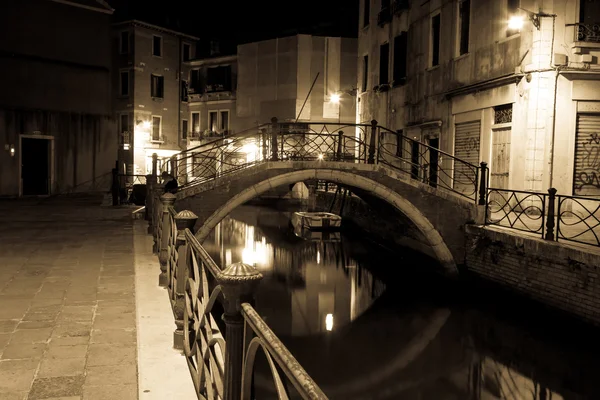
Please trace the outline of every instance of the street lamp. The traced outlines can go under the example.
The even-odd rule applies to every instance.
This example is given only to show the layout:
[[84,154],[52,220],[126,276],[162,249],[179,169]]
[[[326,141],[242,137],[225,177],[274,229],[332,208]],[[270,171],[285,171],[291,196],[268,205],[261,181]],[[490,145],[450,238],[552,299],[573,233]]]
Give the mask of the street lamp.
[[335,93],[330,96],[330,102],[336,104],[338,104],[340,101],[340,94],[336,93]]

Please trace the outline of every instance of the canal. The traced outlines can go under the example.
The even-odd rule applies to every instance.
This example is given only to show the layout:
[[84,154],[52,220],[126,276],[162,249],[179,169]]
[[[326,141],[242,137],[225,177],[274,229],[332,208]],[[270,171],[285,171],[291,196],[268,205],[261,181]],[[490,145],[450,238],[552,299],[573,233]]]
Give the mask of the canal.
[[[294,229],[290,223],[291,212],[246,205],[238,208],[219,224],[203,244],[220,266],[242,261],[253,265],[265,276],[258,289],[255,308],[330,399],[482,399],[549,400],[600,399],[597,332],[572,320],[478,282],[451,282],[431,273],[436,262],[408,249],[389,249],[370,241],[365,232],[349,231],[307,234]],[[257,399],[274,398],[273,386],[265,368],[260,368],[255,376]]]

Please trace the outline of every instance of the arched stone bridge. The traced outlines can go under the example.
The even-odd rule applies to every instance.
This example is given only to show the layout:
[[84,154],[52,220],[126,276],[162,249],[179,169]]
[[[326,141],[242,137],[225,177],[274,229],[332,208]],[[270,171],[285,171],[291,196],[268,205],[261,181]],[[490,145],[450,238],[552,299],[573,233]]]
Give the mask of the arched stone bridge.
[[443,189],[438,189],[414,179],[409,175],[400,173],[384,164],[365,164],[329,161],[266,161],[217,178],[183,187],[177,194],[178,209],[190,209],[198,215],[198,230],[196,235],[201,243],[215,226],[235,208],[256,197],[276,187],[314,179],[329,181],[369,194],[389,203],[412,221],[424,237],[447,274],[451,275],[457,273],[457,265],[463,264],[465,255],[464,225],[476,219],[477,207],[475,202]]

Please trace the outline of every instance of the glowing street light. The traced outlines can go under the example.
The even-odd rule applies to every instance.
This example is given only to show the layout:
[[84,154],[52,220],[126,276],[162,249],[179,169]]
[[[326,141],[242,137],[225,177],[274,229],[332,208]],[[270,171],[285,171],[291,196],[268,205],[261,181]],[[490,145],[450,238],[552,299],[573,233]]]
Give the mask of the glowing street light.
[[143,128],[148,129],[150,128],[152,124],[151,123],[150,121],[144,121],[142,124]]
[[336,93],[335,93],[330,96],[330,102],[336,104],[338,104],[340,101],[340,95]]
[[327,314],[325,319],[326,329],[328,331],[332,331],[333,327],[333,314]]
[[318,157],[319,160],[323,160],[324,157],[323,154],[319,154]]
[[511,30],[521,30],[523,26],[524,22],[524,20],[523,16],[516,15],[512,15],[514,16],[511,16],[508,22],[508,28]]

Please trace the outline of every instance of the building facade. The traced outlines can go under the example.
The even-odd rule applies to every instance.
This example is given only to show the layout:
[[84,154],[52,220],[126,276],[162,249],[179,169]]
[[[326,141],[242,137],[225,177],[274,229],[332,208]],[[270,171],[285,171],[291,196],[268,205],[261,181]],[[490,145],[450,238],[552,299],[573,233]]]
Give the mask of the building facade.
[[0,196],[47,195],[76,190],[107,190],[110,185],[110,174],[116,160],[117,143],[111,109],[110,17],[114,10],[104,1],[5,0],[0,5],[0,111]]
[[193,60],[189,63],[188,92],[189,118],[183,122],[188,127],[187,136],[187,148],[198,146],[204,141],[226,136],[233,134],[240,129],[245,128],[237,123],[236,108],[237,62],[237,55],[231,55],[223,56],[217,55],[208,58]]
[[544,4],[527,0],[434,0],[426,2],[399,0],[361,0],[359,24],[358,98],[359,120],[365,122],[373,119],[407,137],[419,140],[472,163],[488,162],[491,187],[543,191],[555,186],[562,195],[600,196],[600,141],[598,137],[600,129],[600,39],[597,28],[600,21],[600,2],[584,0],[559,0]]
[[238,68],[237,115],[240,125],[249,127],[268,122],[275,116],[281,121],[292,121],[307,122],[316,121],[354,123],[356,117],[355,100],[357,40],[352,38],[326,37],[306,35],[298,35],[246,44],[238,46]]
[[185,149],[187,145],[188,87],[189,63],[195,56],[195,48],[198,38],[135,20],[114,23],[112,32],[113,44],[113,111],[117,121],[120,140],[119,157],[123,169],[122,173],[143,175],[151,172],[152,154],[156,153],[159,157],[159,167],[173,155]]

